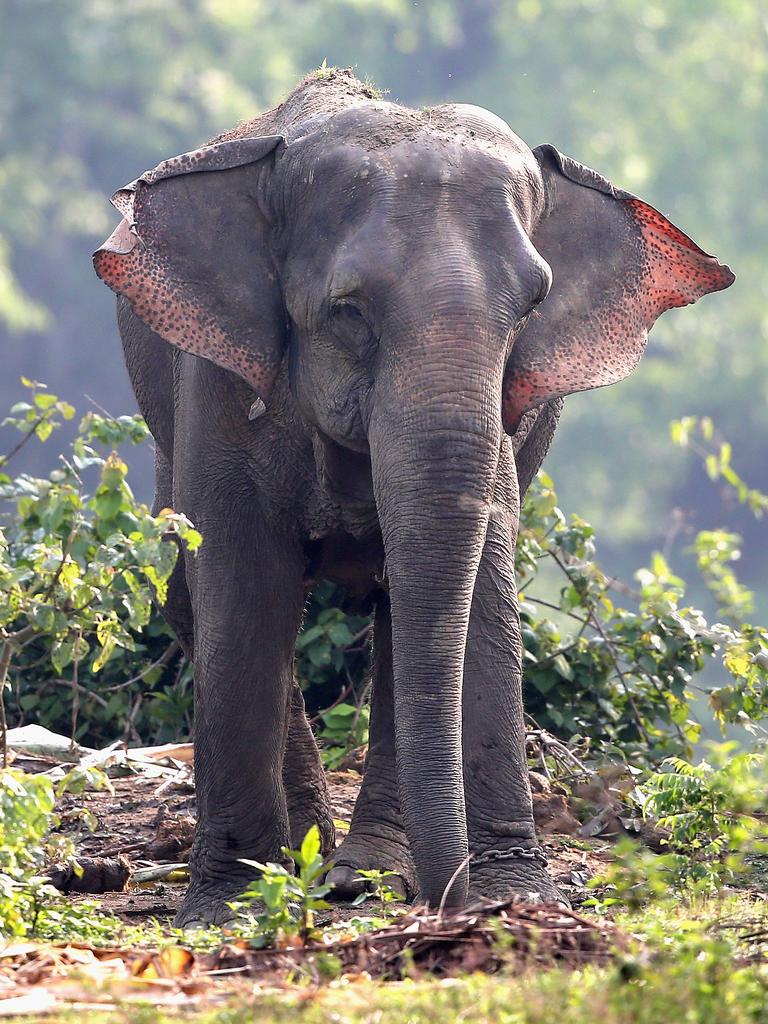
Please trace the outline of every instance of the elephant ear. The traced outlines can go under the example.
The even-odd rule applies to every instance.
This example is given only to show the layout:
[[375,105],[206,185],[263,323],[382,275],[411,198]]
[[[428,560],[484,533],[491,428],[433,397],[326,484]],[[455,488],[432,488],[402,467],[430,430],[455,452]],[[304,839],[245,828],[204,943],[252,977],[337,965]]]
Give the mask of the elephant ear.
[[533,151],[541,167],[546,195],[545,211],[531,237],[535,246],[551,267],[554,282],[547,297],[533,313],[514,343],[504,382],[503,418],[506,429],[512,433],[525,411],[549,399],[613,383],[627,376],[641,358],[650,328],[665,310],[692,303],[707,293],[726,288],[735,280],[731,270],[706,253],[655,209],[629,193],[616,189],[600,175],[544,144]]
[[95,272],[116,292],[127,299],[135,313],[163,339],[182,349],[205,358],[242,376],[257,393],[258,411],[263,411],[280,364],[284,345],[286,317],[281,292],[266,241],[268,226],[257,202],[261,172],[283,141],[282,135],[229,140],[166,160],[114,194],[111,201],[123,216],[122,223],[94,255]]

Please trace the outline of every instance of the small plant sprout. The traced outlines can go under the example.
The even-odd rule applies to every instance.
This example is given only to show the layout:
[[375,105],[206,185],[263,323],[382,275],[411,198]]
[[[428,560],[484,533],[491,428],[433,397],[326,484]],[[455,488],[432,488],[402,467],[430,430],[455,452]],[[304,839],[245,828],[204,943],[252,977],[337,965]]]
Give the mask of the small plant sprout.
[[264,910],[253,918],[258,932],[251,942],[258,948],[273,945],[280,946],[305,945],[317,937],[313,916],[317,910],[331,909],[324,899],[332,887],[321,881],[328,867],[322,856],[319,828],[314,824],[307,833],[298,851],[283,847],[281,852],[295,864],[296,874],[284,865],[272,862],[264,863],[243,859],[242,863],[252,866],[262,873],[250,883],[240,898],[229,905],[240,914],[256,905],[263,904]]
[[384,880],[389,877],[398,877],[396,872],[389,870],[370,869],[366,870],[359,869],[357,873],[367,882],[368,891],[362,893],[353,901],[353,905],[357,906],[372,897],[379,901],[382,915],[385,915],[392,910],[391,905],[394,903],[403,902],[403,896]]

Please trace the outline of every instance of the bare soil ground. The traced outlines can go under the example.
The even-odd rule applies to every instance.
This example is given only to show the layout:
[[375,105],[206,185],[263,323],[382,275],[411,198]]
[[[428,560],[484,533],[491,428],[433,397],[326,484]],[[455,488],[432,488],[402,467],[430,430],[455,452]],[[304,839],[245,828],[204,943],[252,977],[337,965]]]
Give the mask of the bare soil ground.
[[[113,780],[114,794],[103,790],[63,798],[59,808],[65,828],[77,829],[77,855],[89,858],[128,858],[132,871],[163,864],[182,864],[187,860],[194,827],[194,794],[188,777],[170,786],[164,781],[138,774]],[[603,839],[580,839],[556,832],[558,825],[569,826],[573,819],[564,819],[561,801],[536,793],[538,823],[543,845],[550,859],[550,872],[575,907],[584,900],[586,882],[598,873],[608,858],[611,845]],[[163,880],[128,886],[125,891],[99,895],[103,908],[135,924],[151,915],[164,920],[172,918],[180,904],[187,883],[178,871],[176,881]],[[361,779],[357,771],[329,772],[328,781],[334,816],[337,821],[337,841],[341,841],[349,823]],[[95,817],[96,827],[93,833],[83,830],[80,822],[83,809]],[[341,903],[327,916],[342,920],[350,910]]]

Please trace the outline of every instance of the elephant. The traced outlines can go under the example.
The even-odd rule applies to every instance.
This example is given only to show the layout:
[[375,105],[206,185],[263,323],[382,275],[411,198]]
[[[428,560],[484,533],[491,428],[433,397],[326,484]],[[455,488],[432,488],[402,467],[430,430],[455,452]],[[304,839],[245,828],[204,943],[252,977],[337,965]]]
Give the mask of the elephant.
[[513,558],[521,498],[548,450],[565,395],[622,380],[640,360],[650,327],[663,312],[729,286],[735,276],[651,206],[547,144],[532,150],[495,113],[459,103],[416,110],[379,97],[349,71],[324,69],[305,78],[277,108],[141,175],[112,197],[122,222],[94,256],[95,272],[118,296],[118,324],[134,393],[156,443],[156,510],[166,505],[188,516],[204,537],[197,555],[183,554],[173,575],[165,613],[194,663],[197,829],[190,861],[190,884],[176,923],[187,926],[221,922],[255,870],[242,861],[284,861],[283,848],[316,822],[326,856],[333,851],[333,823],[322,771],[292,667],[306,596],[317,580],[332,580],[374,609],[370,742],[363,780],[348,834],[332,858],[328,881],[342,898],[360,890],[362,869],[393,870],[406,894],[433,907],[455,908],[481,897],[560,900],[537,841],[526,765],[520,632]]

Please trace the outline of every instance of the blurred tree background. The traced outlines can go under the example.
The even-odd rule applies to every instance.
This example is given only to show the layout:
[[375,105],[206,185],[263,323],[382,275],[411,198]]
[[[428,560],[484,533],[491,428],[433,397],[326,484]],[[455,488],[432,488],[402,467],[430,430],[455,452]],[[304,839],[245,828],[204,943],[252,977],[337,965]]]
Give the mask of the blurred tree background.
[[[764,4],[745,0],[378,0],[2,0],[0,7],[0,408],[16,399],[20,374],[39,378],[84,410],[86,394],[116,414],[134,409],[115,328],[112,296],[93,276],[89,255],[116,223],[107,195],[166,156],[189,148],[280,100],[304,73],[322,63],[350,66],[408,105],[461,101],[479,103],[502,115],[531,146],[547,140],[653,204],[734,269],[739,280],[728,292],[662,318],[639,370],[617,387],[570,398],[549,464],[564,504],[593,521],[602,539],[601,562],[608,571],[627,575],[659,547],[684,567],[690,531],[717,523],[746,536],[741,578],[766,601],[768,546],[760,543],[761,525],[708,482],[698,459],[669,445],[668,421],[686,414],[712,416],[719,431],[733,443],[738,470],[756,487],[768,490],[768,465],[763,441],[768,425],[768,277],[764,269],[768,219],[765,160],[768,147],[768,15]],[[143,497],[151,490],[150,457],[137,455],[132,477]],[[47,450],[27,448],[28,468],[42,471]]]

